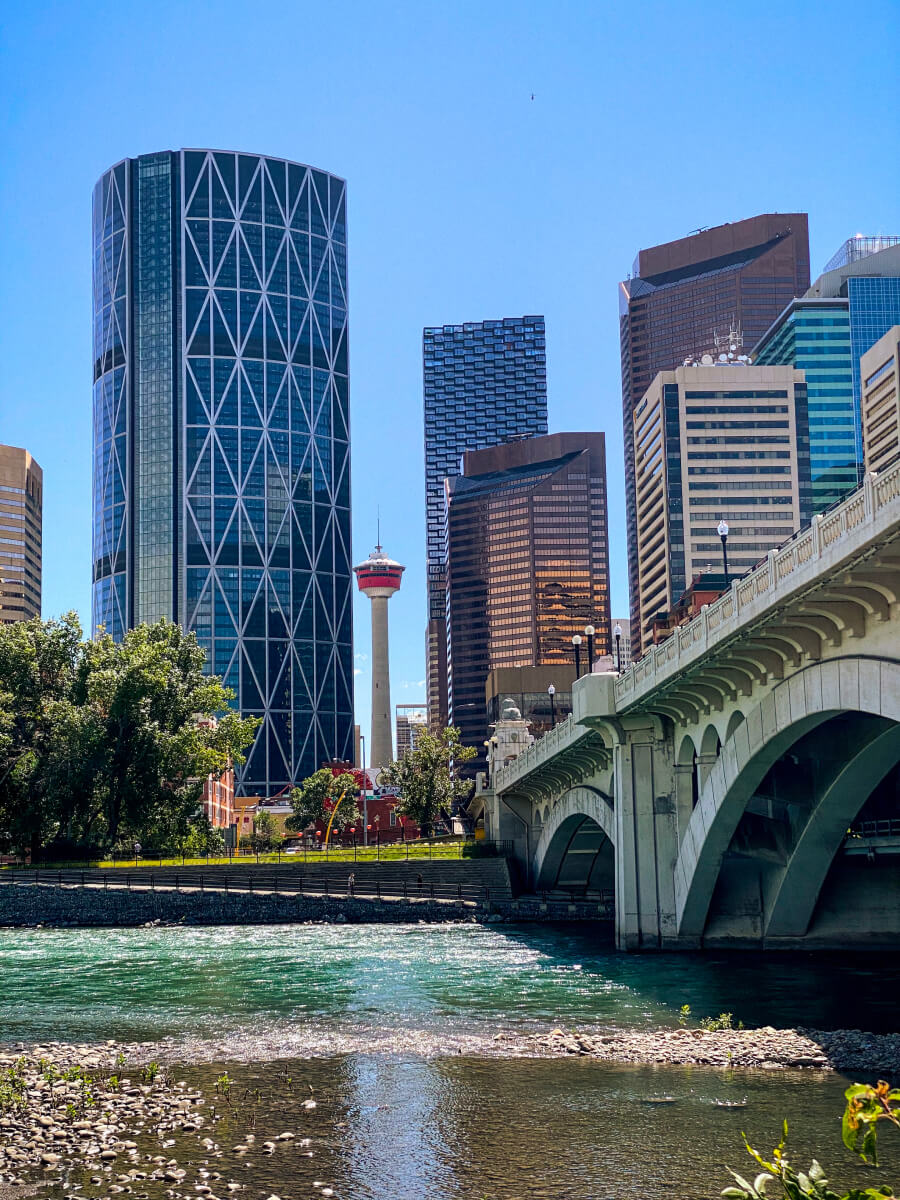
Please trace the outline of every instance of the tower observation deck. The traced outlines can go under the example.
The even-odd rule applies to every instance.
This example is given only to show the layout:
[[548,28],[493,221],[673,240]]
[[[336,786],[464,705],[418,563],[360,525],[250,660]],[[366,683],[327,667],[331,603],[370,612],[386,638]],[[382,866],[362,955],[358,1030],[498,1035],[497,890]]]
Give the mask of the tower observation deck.
[[404,566],[389,558],[378,544],[364,562],[354,567],[360,591],[370,599],[372,607],[372,697],[371,766],[377,770],[393,760],[389,666],[388,601],[400,587]]

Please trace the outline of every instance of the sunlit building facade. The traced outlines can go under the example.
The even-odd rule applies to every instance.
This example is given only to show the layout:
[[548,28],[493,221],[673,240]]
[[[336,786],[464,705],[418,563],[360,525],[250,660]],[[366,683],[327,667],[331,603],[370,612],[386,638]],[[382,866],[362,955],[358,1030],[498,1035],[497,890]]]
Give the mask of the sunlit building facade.
[[447,480],[447,635],[449,718],[480,756],[466,767],[474,771],[483,768],[488,719],[486,688],[489,673],[500,667],[559,667],[559,691],[568,690],[574,675],[572,637],[593,624],[597,652],[610,652],[609,575],[605,442],[603,433],[562,433],[520,441],[464,454],[462,474]]
[[325,760],[352,754],[352,663],[345,182],[332,175],[282,159],[219,151],[181,150],[123,160],[104,174],[94,191],[94,430],[93,625],[119,638],[133,625],[167,616],[195,633],[208,655],[208,667],[234,688],[241,712],[264,720],[237,784],[237,794],[271,794],[301,779]]
[[712,347],[716,337],[734,327],[741,332],[744,348],[753,347],[793,298],[804,294],[810,282],[808,221],[806,213],[770,213],[701,230],[670,242],[638,251],[631,276],[620,284],[619,301],[629,578],[633,643],[639,645],[636,514],[635,482],[633,472],[633,413],[660,370],[671,370]]
[[461,453],[547,433],[546,344],[543,316],[523,316],[424,329],[423,348],[428,622],[426,636],[428,709],[431,727],[442,727],[448,719],[445,605],[444,480],[459,473]]
[[43,471],[28,450],[0,444],[0,625],[41,616],[42,584],[42,521]]

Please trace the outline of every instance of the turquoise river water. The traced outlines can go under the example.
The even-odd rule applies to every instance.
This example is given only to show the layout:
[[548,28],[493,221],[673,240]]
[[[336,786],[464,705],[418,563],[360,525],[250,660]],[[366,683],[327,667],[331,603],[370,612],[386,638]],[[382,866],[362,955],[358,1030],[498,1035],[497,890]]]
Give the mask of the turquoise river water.
[[[860,1173],[840,1144],[838,1120],[847,1081],[833,1074],[617,1066],[581,1060],[491,1056],[497,1032],[529,1033],[557,1026],[653,1028],[676,1024],[682,1003],[698,1016],[729,1011],[747,1024],[895,1031],[900,967],[873,959],[835,960],[798,956],[624,956],[589,932],[543,926],[307,926],[101,930],[21,930],[0,932],[0,1042],[168,1040],[166,1055],[180,1059],[179,1076],[209,1085],[226,1069],[245,1102],[225,1118],[229,1136],[242,1137],[251,1119],[261,1138],[288,1128],[311,1139],[312,1159],[293,1146],[270,1158],[233,1167],[250,1200],[275,1194],[285,1200],[322,1194],[312,1183],[326,1183],[340,1200],[487,1200],[712,1197],[730,1182],[726,1164],[748,1172],[753,1165],[741,1147],[740,1130],[768,1149],[787,1115],[798,1162],[816,1149],[837,1182],[860,1181]],[[900,1159],[886,1136],[882,1171],[861,1175],[869,1184],[891,1176]],[[747,1100],[741,1109],[718,1108],[715,1099]],[[310,1094],[318,1098],[315,1111],[300,1108]]]

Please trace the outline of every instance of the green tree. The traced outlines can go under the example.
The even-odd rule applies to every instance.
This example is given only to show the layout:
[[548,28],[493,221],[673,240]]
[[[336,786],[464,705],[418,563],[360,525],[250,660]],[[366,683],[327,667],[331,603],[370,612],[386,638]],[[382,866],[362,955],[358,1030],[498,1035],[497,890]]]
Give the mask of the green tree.
[[[29,848],[36,861],[47,842],[111,846],[125,839],[160,846],[179,845],[197,812],[205,776],[225,770],[229,759],[240,764],[260,722],[241,718],[228,707],[235,696],[217,678],[203,674],[205,654],[194,637],[169,621],[136,627],[119,644],[106,635],[85,643],[76,615],[70,614],[58,621],[34,620],[0,627],[0,838],[18,849]],[[216,723],[197,719],[216,715]]]
[[70,699],[82,647],[82,631],[76,615],[71,612],[59,620],[43,622],[37,619],[0,626],[0,836],[9,845],[38,854],[43,843],[62,829],[70,828],[77,809],[83,805],[83,770],[69,771],[67,748],[70,736],[84,744],[84,723],[71,712]]
[[467,798],[472,788],[471,780],[458,778],[458,765],[473,759],[477,753],[475,748],[462,745],[459,729],[450,726],[436,734],[424,732],[419,735],[414,749],[407,751],[401,759],[386,766],[379,774],[379,784],[397,787],[399,791],[397,811],[412,818],[427,837],[443,811],[450,812],[456,803]]
[[301,785],[292,790],[290,800],[293,811],[286,824],[288,830],[302,833],[317,822],[328,823],[334,813],[333,829],[339,831],[354,824],[361,815],[356,798],[358,793],[358,784],[355,776],[347,771],[335,776],[329,768],[322,768],[304,780]]
[[204,811],[200,811],[189,822],[187,833],[178,846],[178,851],[188,857],[196,858],[208,855],[222,855],[225,851],[225,842],[223,830],[212,826]]
[[284,840],[274,815],[264,810],[259,810],[253,818],[253,832],[250,839],[252,849],[259,853],[268,853],[277,850]]

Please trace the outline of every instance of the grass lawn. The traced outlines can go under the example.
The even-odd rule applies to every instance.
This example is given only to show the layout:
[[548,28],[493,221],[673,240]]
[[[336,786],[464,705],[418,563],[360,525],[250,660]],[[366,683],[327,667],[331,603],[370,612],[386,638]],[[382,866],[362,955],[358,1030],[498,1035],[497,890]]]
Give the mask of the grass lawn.
[[457,839],[452,841],[395,843],[386,846],[352,847],[338,846],[305,851],[258,854],[242,852],[233,856],[190,858],[175,857],[163,858],[141,856],[136,864],[134,858],[96,861],[47,864],[37,869],[57,870],[83,868],[132,869],[136,866],[151,867],[249,866],[257,863],[287,867],[312,863],[330,862],[407,861],[430,859],[458,859],[477,856],[476,844]]

